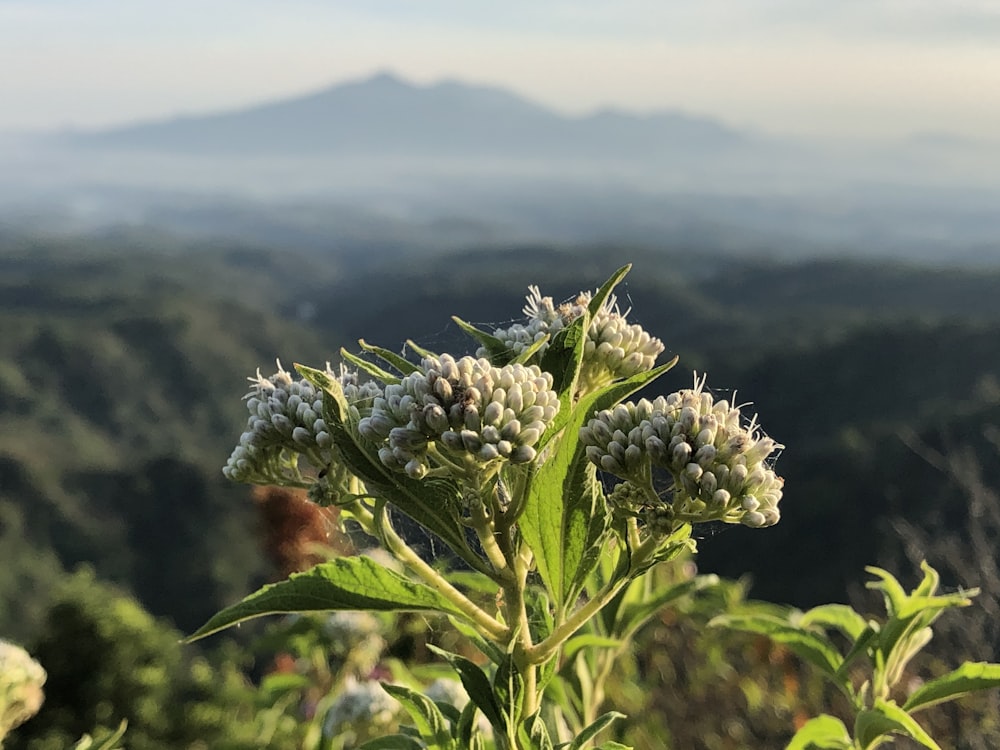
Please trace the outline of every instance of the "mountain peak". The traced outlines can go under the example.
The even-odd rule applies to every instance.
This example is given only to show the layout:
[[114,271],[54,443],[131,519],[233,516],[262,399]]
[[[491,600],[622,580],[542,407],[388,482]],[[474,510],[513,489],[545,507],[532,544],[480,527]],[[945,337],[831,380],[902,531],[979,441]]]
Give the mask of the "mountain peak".
[[673,155],[704,151],[715,153],[741,139],[716,122],[666,114],[654,118],[615,111],[585,118],[563,116],[508,89],[449,79],[426,85],[414,83],[389,70],[381,70],[368,77],[343,82],[309,95],[277,101],[234,112],[146,124],[106,131],[77,139],[111,147],[123,147],[150,151],[233,154],[313,154],[376,155],[380,158],[405,156],[465,159],[475,157],[494,160],[585,159],[614,159],[644,163],[659,154]]
[[[385,88],[413,88],[412,84],[391,70],[386,69],[378,71],[369,77],[361,79],[355,82],[356,85]],[[337,88],[340,86],[334,86],[330,88]]]

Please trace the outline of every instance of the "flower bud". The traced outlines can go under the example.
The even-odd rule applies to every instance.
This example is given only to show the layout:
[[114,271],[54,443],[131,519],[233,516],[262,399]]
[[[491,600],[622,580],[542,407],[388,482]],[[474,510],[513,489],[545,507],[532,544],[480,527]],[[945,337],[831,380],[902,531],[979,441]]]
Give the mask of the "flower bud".
[[534,460],[537,454],[535,448],[528,445],[520,445],[511,452],[509,461],[513,464],[527,463]]

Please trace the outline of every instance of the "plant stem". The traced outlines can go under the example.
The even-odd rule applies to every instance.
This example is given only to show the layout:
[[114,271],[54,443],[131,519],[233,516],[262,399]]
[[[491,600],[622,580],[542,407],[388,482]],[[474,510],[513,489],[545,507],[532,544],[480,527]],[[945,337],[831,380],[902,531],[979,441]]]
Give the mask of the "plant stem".
[[548,637],[527,651],[526,657],[535,664],[543,663],[575,632],[612,600],[621,590],[626,585],[634,579],[636,570],[642,570],[642,566],[656,551],[665,540],[650,536],[631,551],[630,569],[628,574],[615,581],[611,581],[605,588],[557,625]]
[[516,632],[516,643],[513,648],[512,655],[515,665],[524,680],[521,707],[521,717],[531,716],[538,711],[538,691],[536,663],[526,656],[533,646],[525,594],[532,556],[529,550],[521,549],[516,532],[509,524],[505,524],[493,537],[499,551],[507,562],[510,573],[510,580],[503,583],[504,605],[508,620]]
[[486,510],[485,504],[479,502],[472,510],[471,517],[472,525],[483,548],[483,551],[501,582],[510,582],[513,578],[513,571],[503,551],[498,544],[492,517]]
[[601,592],[578,609],[558,625],[546,639],[526,650],[525,656],[531,663],[538,664],[543,663],[555,653],[559,646],[614,598],[629,581],[628,577],[623,578],[613,582]]
[[476,605],[457,589],[444,577],[424,560],[396,534],[389,521],[385,503],[380,503],[377,509],[378,517],[371,514],[378,536],[391,553],[425,582],[458,608],[466,617],[494,641],[504,643],[509,638],[510,630]]

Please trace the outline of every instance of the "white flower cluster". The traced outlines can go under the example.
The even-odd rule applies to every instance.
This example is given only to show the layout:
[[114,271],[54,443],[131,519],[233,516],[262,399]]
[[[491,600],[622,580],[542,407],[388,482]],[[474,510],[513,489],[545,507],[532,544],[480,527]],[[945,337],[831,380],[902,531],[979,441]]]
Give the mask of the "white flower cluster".
[[[652,368],[656,358],[665,348],[660,340],[651,336],[637,324],[629,324],[626,319],[627,314],[619,311],[616,299],[612,294],[592,319],[589,327],[579,385],[580,392],[590,392],[616,379],[629,377]],[[581,292],[574,301],[555,306],[551,297],[542,297],[538,286],[530,286],[526,304],[523,310],[528,319],[525,323],[516,323],[508,328],[495,330],[492,335],[503,342],[517,356],[547,335],[553,336],[584,313],[592,298],[590,292]],[[487,350],[480,347],[476,356],[486,356]],[[539,350],[540,355],[548,345],[544,343]]]
[[[253,386],[245,398],[249,416],[247,426],[223,471],[227,478],[238,482],[285,483],[304,483],[298,468],[298,457],[303,454],[317,471],[326,468],[331,462],[332,439],[323,417],[323,394],[306,380],[294,378],[278,364],[278,371],[266,379],[259,372],[249,379]],[[327,365],[327,374],[340,382],[354,417],[358,419],[380,391],[377,384],[369,382],[359,384],[355,373],[344,370],[336,375]]]
[[782,496],[783,481],[769,466],[769,457],[782,446],[760,432],[755,419],[744,425],[740,409],[724,400],[715,402],[700,380],[692,388],[650,401],[628,402],[598,413],[580,430],[580,438],[591,462],[606,471],[641,486],[648,481],[650,466],[665,469],[673,478],[673,511],[687,515],[700,514],[757,528],[773,525],[780,519],[778,504]]
[[324,736],[329,737],[336,737],[349,728],[356,734],[369,733],[373,736],[379,736],[378,729],[392,724],[399,708],[399,703],[383,689],[377,681],[367,681],[359,682],[350,676],[346,681],[343,689],[328,710],[324,723]]
[[384,393],[374,400],[370,415],[361,419],[358,428],[362,436],[381,445],[378,456],[387,467],[405,470],[410,477],[421,478],[429,469],[428,448],[433,443],[440,450],[486,463],[501,459],[516,463],[531,462],[536,456],[535,445],[560,408],[558,398],[552,389],[553,377],[534,366],[516,364],[498,368],[483,358],[464,357],[458,360],[446,354],[422,360],[422,372],[409,373],[400,383],[386,386]]
[[24,649],[10,642],[0,639],[0,744],[7,733],[37,713],[43,701],[42,687],[46,679],[45,670]]

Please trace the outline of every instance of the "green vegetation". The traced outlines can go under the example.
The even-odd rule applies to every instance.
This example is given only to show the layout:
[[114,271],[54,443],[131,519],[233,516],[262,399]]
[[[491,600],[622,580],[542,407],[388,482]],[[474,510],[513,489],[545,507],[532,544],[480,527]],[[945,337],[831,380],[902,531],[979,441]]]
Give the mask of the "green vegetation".
[[[764,535],[726,529],[725,544],[715,544],[714,528],[699,539],[699,567],[729,577],[749,570],[753,596],[803,607],[845,599],[865,564],[901,560],[905,551],[891,528],[894,519],[935,530],[936,539],[962,534],[971,516],[963,489],[910,446],[947,455],[960,448],[971,450],[985,486],[1000,486],[1000,457],[981,434],[985,425],[1000,424],[1000,273],[825,262],[794,264],[754,262],[690,251],[655,252],[628,248],[527,248],[415,257],[388,276],[369,257],[304,255],[228,245],[187,245],[170,237],[130,236],[45,240],[0,236],[0,625],[0,636],[22,642],[51,672],[46,692],[55,707],[52,668],[36,647],[56,648],[49,614],[67,598],[67,586],[99,589],[103,584],[70,572],[87,562],[100,578],[136,596],[142,607],[186,632],[271,577],[259,551],[253,506],[245,490],[223,481],[220,472],[244,417],[236,393],[258,366],[271,372],[271,359],[320,363],[361,336],[391,349],[417,331],[417,343],[440,351],[462,338],[438,303],[448,296],[451,312],[484,328],[508,324],[511,303],[538,281],[558,300],[609,274],[619,256],[637,264],[619,297],[642,299],[639,322],[662,333],[681,364],[663,379],[673,388],[690,386],[692,368],[707,373],[713,388],[740,385],[739,400],[754,401],[774,438],[790,446],[782,460],[788,500],[782,523]],[[655,689],[641,696],[621,685],[622,711],[663,720],[630,725],[620,741],[690,747],[695,735],[708,747],[774,746],[789,737],[795,718],[828,710],[830,694],[781,649],[731,634],[692,632],[692,623],[666,615],[644,629],[633,673],[652,684],[673,680],[689,686],[677,692],[703,698],[688,705]],[[182,740],[151,730],[145,746],[142,712],[114,701],[112,714],[84,713],[75,725],[40,716],[14,734],[18,741],[72,743],[84,733],[130,718],[127,747],[182,747]],[[183,666],[163,667],[155,700],[183,707],[194,654],[165,646],[179,635],[164,621],[145,620],[155,646]],[[238,717],[257,710],[259,698],[233,664],[217,663],[232,691],[217,711]],[[742,730],[710,728],[713,684],[739,706]],[[949,587],[982,585],[979,571],[928,555]],[[666,643],[693,643],[682,663],[666,659]],[[988,646],[963,644],[958,633],[948,647],[983,654]],[[703,623],[729,606],[699,604]],[[968,733],[965,747],[986,747]],[[90,599],[85,611],[106,607]]]

